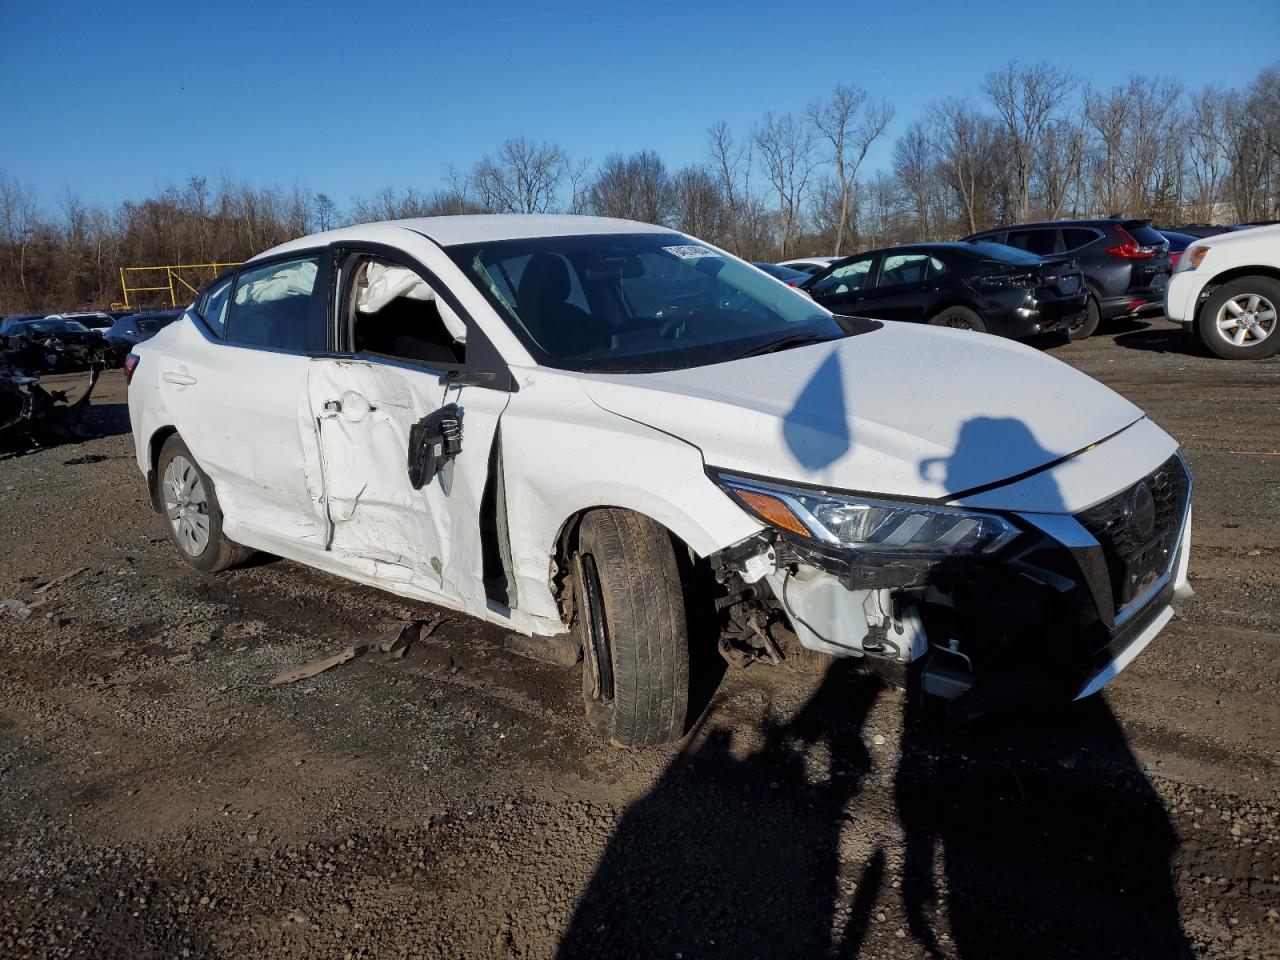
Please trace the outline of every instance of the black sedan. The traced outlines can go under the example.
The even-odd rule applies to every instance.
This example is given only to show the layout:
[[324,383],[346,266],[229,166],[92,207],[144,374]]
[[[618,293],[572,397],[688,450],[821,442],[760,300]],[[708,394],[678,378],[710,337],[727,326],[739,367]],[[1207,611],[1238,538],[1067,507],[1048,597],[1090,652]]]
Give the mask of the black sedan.
[[115,365],[122,364],[126,356],[135,345],[148,339],[160,330],[180,317],[183,311],[179,310],[164,310],[129,314],[118,319],[105,334],[109,345],[109,359]]
[[915,244],[858,254],[838,261],[802,286],[820,304],[837,314],[926,323],[1020,338],[1066,329],[1079,322],[1087,310],[1087,297],[1078,263],[1073,259],[1044,259],[1001,244],[964,242]]
[[100,334],[73,320],[49,317],[44,319],[25,321],[11,326],[5,333],[3,346],[8,362],[28,373],[81,368],[104,362],[107,343]]

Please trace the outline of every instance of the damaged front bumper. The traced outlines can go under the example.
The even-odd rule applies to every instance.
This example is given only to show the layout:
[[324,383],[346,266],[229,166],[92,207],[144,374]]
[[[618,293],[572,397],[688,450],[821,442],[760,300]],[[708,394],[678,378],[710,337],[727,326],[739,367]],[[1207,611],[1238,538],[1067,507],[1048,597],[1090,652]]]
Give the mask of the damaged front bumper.
[[770,543],[768,555],[744,544],[725,558],[745,581],[765,580],[771,606],[784,617],[802,645],[816,651],[914,666],[924,691],[947,700],[961,713],[980,713],[997,704],[1086,697],[1098,691],[1138,656],[1173,616],[1173,603],[1191,595],[1186,576],[1189,553],[1191,475],[1179,453],[1132,485],[1078,514],[1009,513],[1021,534],[996,554],[941,562],[901,561],[837,549],[774,530],[759,536]]

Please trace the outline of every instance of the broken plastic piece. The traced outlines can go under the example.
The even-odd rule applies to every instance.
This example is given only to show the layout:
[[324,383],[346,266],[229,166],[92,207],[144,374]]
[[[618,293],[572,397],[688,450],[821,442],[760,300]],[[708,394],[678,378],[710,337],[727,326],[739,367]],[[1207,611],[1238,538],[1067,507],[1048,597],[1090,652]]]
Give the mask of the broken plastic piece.
[[507,651],[514,654],[558,666],[572,667],[578,663],[581,657],[581,646],[575,638],[567,633],[548,637],[533,637],[516,634],[510,634],[505,637],[504,646]]
[[285,668],[276,677],[269,681],[269,685],[274,686],[289,684],[312,677],[354,659],[370,649],[368,642],[350,646],[338,654],[298,666]]

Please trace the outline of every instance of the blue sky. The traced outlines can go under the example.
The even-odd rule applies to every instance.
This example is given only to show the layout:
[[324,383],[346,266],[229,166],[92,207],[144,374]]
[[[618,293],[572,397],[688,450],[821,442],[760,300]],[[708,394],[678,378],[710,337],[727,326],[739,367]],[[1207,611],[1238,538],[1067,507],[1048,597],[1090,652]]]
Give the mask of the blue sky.
[[[1269,59],[1255,59],[1239,81],[1211,54],[1213,36],[1280,36],[1280,0],[1163,0],[1158,4],[1084,0],[1058,5],[984,0],[806,4],[681,0],[434,3],[223,2],[211,4],[0,1],[0,171],[34,187],[42,202],[54,205],[68,188],[95,204],[137,198],[196,173],[327,192],[340,204],[384,186],[430,190],[442,184],[449,163],[464,168],[509,135],[557,141],[574,157],[598,161],[611,152],[653,147],[675,166],[705,157],[707,127],[723,118],[742,134],[766,111],[798,110],[839,82],[851,82],[897,104],[894,135],[932,99],[978,93],[985,74],[1010,59],[1052,61],[1101,86],[1115,84],[1134,71],[1178,77],[1188,88],[1244,82]],[[873,167],[887,162],[888,145],[872,157]],[[784,10],[810,10],[803,21]]]

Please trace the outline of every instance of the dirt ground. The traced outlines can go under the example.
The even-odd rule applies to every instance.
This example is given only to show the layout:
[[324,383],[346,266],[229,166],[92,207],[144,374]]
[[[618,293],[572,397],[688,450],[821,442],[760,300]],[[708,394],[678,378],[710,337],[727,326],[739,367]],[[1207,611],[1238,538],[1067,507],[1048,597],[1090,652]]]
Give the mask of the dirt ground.
[[[1280,778],[1280,361],[1234,364],[1209,358],[1163,321],[1129,324],[1051,351],[1130,397],[1182,443],[1196,475],[1191,601],[1151,648],[1100,696],[1077,705],[958,726],[923,723],[903,693],[837,669],[817,679],[759,667],[725,673],[702,725],[678,748],[626,754],[594,740],[583,721],[576,672],[510,656],[497,629],[456,616],[400,660],[373,652],[303,683],[268,686],[277,671],[383,635],[401,618],[432,616],[432,609],[269,558],[225,575],[201,576],[180,563],[134,469],[121,375],[105,375],[91,414],[99,439],[0,459],[0,599],[45,600],[25,621],[0,613],[0,957],[782,957],[1280,957]],[[35,588],[67,573],[75,575],[38,595]]]

